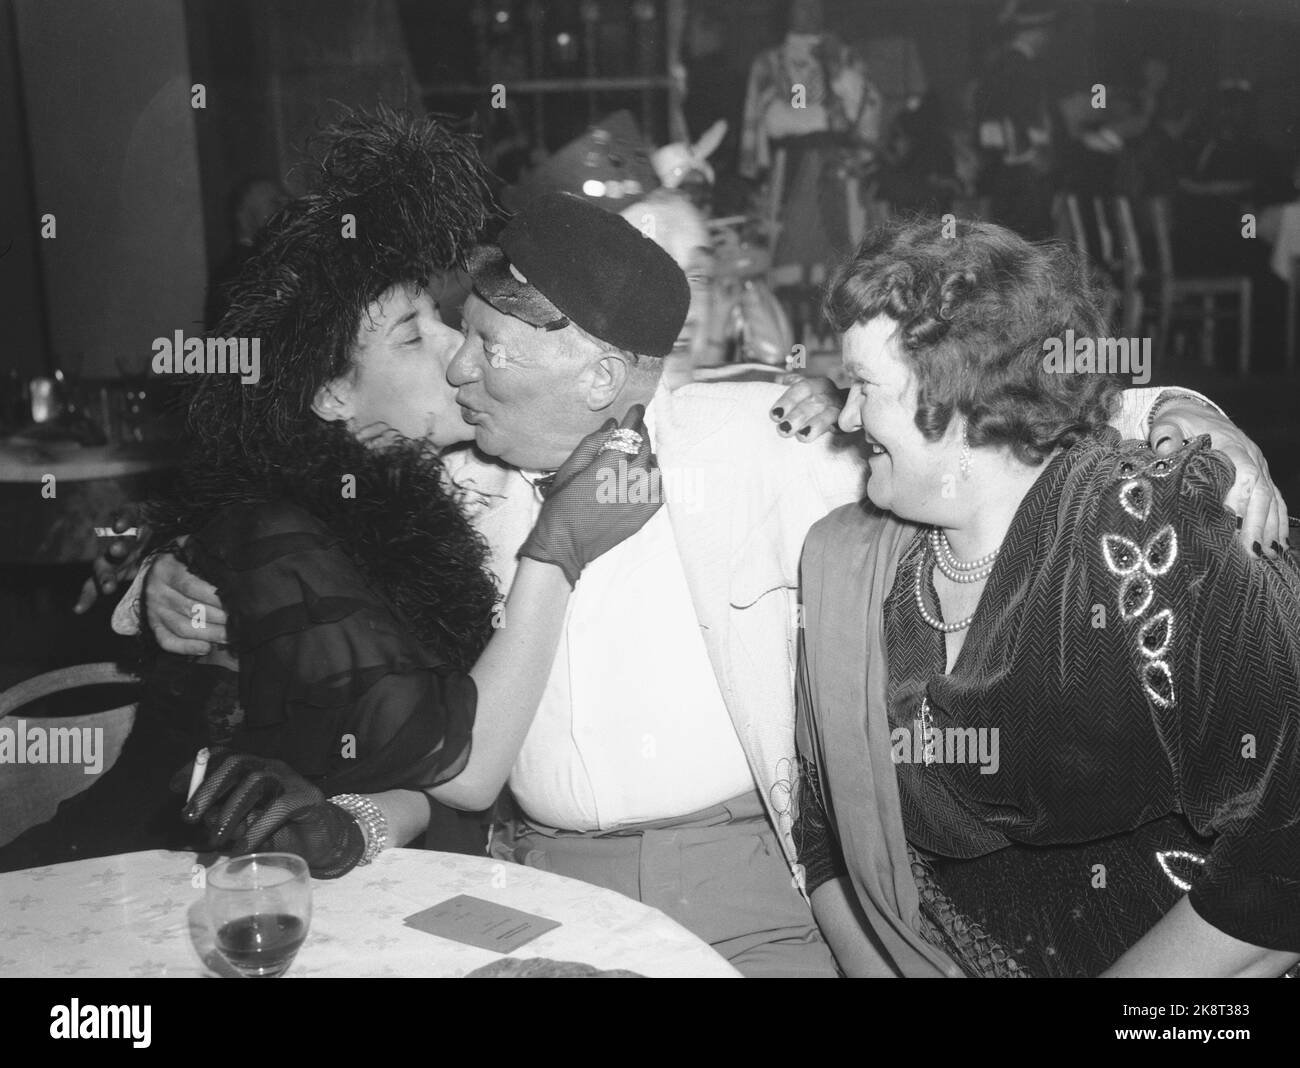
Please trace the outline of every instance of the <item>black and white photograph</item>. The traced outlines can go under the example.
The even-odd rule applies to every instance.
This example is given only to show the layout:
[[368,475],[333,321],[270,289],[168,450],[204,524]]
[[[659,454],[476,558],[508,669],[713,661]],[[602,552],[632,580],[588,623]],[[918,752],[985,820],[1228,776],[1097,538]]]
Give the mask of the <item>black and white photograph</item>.
[[[1300,0],[0,0],[0,978],[51,980],[24,993],[35,1038],[181,1050],[194,1045],[175,978],[1129,978],[1028,997],[1089,1043],[1245,1044],[1290,1032],[1286,988],[1209,981],[1300,977],[1300,553],[1300,195]],[[1006,999],[873,984],[880,1014],[955,1006],[981,1027]],[[338,1012],[395,1011],[365,988],[337,995]],[[233,1014],[256,1003],[230,985],[210,986]]]

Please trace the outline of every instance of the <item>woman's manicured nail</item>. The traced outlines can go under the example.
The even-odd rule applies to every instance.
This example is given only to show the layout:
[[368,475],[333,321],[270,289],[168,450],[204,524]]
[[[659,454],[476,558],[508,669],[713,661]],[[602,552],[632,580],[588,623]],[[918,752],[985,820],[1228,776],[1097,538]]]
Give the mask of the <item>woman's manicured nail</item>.
[[784,409],[781,407],[774,407],[771,411],[771,415],[776,418],[781,419],[784,415]]
[[799,431],[798,435],[806,438],[810,435],[812,427],[806,426]]
[[1284,547],[1276,541],[1271,543],[1271,547],[1275,555],[1281,557],[1284,553]]
[[1253,544],[1253,550],[1254,554],[1258,557],[1262,557],[1262,549],[1261,545],[1259,541],[1255,541]]
[[1237,529],[1241,529],[1243,525],[1243,517],[1238,516],[1236,519],[1236,525]]
[[779,425],[778,429],[783,433],[788,433],[791,429],[791,424],[787,421],[782,421]]

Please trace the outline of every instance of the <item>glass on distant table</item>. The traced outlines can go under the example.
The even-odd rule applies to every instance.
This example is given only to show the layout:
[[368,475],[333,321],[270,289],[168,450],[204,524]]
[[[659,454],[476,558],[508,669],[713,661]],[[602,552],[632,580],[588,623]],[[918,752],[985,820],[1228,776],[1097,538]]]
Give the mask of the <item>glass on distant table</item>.
[[279,977],[289,968],[307,934],[311,918],[311,885],[307,863],[296,855],[284,853],[260,853],[228,858],[211,867],[206,876],[206,900],[208,915],[218,951],[241,975],[249,977]]

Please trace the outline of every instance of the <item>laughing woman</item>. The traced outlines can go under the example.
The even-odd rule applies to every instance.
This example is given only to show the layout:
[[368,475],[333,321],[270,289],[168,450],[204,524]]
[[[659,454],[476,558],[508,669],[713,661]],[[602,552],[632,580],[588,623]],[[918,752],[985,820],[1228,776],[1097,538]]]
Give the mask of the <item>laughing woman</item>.
[[1087,279],[1069,253],[1033,246],[995,225],[965,224],[948,240],[937,223],[904,224],[870,237],[828,290],[828,317],[841,333],[852,390],[840,426],[863,433],[872,450],[867,506],[835,511],[809,533],[803,565],[805,628],[799,679],[802,856],[815,913],[844,970],[860,974],[1065,976],[1118,975],[1278,975],[1300,961],[1300,574],[1290,553],[1251,553],[1238,544],[1236,518],[1220,503],[1234,476],[1231,464],[1202,437],[1159,459],[1145,443],[1121,442],[1105,422],[1120,385],[1104,374],[1049,374],[1042,359],[1049,339],[1106,333]]

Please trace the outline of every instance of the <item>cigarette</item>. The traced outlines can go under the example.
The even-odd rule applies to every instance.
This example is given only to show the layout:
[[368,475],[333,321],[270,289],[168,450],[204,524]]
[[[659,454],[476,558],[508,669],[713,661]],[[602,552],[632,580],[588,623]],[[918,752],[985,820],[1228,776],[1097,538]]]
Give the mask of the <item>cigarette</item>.
[[139,537],[139,527],[130,527],[125,530],[120,532],[116,531],[110,527],[95,527],[94,530],[96,537],[103,538],[116,538]]
[[204,779],[210,754],[209,749],[205,746],[197,752],[193,767],[187,795],[187,803],[191,800]]

